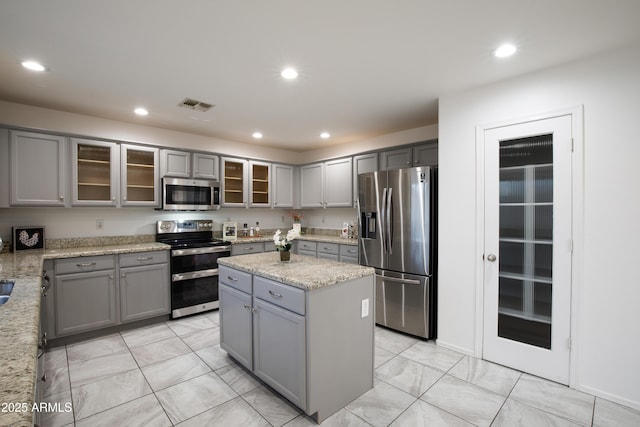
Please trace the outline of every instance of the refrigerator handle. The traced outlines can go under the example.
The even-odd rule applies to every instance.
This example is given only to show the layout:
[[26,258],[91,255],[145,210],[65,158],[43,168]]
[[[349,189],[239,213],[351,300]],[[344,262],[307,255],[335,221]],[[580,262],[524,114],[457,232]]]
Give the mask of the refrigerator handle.
[[382,204],[380,212],[381,219],[380,217],[381,224],[380,228],[382,244],[383,253],[387,255],[386,234],[386,216],[385,212],[386,210],[387,196],[387,192],[388,188],[386,186],[383,190],[382,200]]
[[388,188],[387,197],[385,218],[386,222],[386,230],[387,248],[387,252],[392,255],[393,231],[393,209],[392,188]]

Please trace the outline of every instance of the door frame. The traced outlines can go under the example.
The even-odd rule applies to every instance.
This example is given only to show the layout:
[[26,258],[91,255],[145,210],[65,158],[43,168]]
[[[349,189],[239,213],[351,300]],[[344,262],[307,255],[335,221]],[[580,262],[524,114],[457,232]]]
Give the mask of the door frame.
[[515,125],[533,121],[565,116],[571,116],[571,131],[573,142],[573,148],[571,180],[572,194],[572,241],[571,280],[570,289],[571,293],[569,377],[569,386],[573,387],[579,383],[578,373],[580,326],[577,321],[578,317],[578,310],[582,307],[581,300],[580,284],[583,278],[584,218],[584,150],[583,105],[556,110],[495,122],[476,125],[476,245],[475,252],[476,256],[475,269],[476,296],[475,337],[475,357],[482,358],[483,352],[484,318],[484,273],[485,263],[484,259],[485,187],[485,132],[491,129]]

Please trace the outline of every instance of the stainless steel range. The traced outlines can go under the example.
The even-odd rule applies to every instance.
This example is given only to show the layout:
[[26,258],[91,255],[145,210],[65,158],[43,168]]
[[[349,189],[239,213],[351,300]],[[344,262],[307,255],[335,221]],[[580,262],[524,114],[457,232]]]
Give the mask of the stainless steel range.
[[172,220],[157,222],[156,241],[171,245],[171,318],[173,319],[218,308],[218,258],[230,256],[232,247],[228,243],[213,237],[213,220]]

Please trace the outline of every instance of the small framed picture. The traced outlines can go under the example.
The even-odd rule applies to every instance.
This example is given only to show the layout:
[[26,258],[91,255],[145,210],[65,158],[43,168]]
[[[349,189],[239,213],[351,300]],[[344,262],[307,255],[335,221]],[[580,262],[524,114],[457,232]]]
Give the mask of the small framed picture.
[[17,226],[12,228],[13,252],[17,251],[37,249],[45,249],[45,244],[44,227],[38,226]]
[[237,238],[237,223],[235,222],[225,222],[223,223],[222,234],[223,240],[229,241],[238,239]]

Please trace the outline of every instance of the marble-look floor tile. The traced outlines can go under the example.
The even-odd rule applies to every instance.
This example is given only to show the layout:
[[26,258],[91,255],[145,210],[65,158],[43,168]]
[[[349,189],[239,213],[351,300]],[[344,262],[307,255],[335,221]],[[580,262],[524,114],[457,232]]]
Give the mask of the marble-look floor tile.
[[56,411],[51,411],[43,412],[42,417],[42,425],[49,427],[57,427],[64,426],[68,424],[73,424],[74,419],[73,414],[73,407],[70,389],[67,388],[67,390],[59,393],[50,395],[43,398],[43,402],[57,407]]
[[272,392],[264,386],[259,387],[242,395],[242,398],[273,426],[282,426],[299,415],[300,411],[288,402]]
[[202,375],[211,371],[209,367],[194,353],[190,353],[173,358],[154,364],[140,368],[154,391],[161,390],[179,383]]
[[180,383],[160,391],[155,394],[171,420],[175,424],[188,419],[196,415],[213,408],[236,397],[238,395],[214,373],[209,373]]
[[503,406],[495,419],[491,427],[510,427],[514,426],[531,427],[537,427],[541,426],[550,427],[579,427],[579,425],[568,420],[541,410],[519,402],[512,399],[508,399]]
[[516,383],[520,376],[520,372],[480,359],[468,356],[464,356],[448,373],[452,376],[490,390],[504,396],[508,396]]
[[139,369],[135,369],[80,386],[72,389],[72,395],[74,411],[76,420],[79,420],[146,395],[153,392],[147,383],[142,373]]
[[237,397],[229,401],[206,411],[176,425],[182,427],[224,426],[261,427],[270,427],[271,425],[256,411],[246,402],[241,397]]
[[400,389],[416,397],[421,395],[444,375],[444,372],[396,355],[396,357],[375,370],[376,374],[379,379]]
[[220,368],[228,365],[234,363],[233,359],[229,356],[227,352],[221,348],[219,344],[213,346],[205,347],[195,352],[212,370],[216,370]]
[[165,324],[161,323],[156,325],[149,326],[125,332],[122,332],[122,337],[128,346],[132,348],[176,337],[175,333]]
[[69,364],[90,360],[99,357],[129,350],[119,334],[113,334],[107,336],[89,340],[67,346],[67,355]]
[[416,400],[411,406],[390,424],[390,426],[397,427],[474,427],[474,425],[467,422],[422,400]]
[[381,381],[377,381],[373,389],[369,390],[346,406],[347,409],[373,426],[387,426],[411,405],[416,399],[415,397]]
[[608,426],[612,427],[623,426],[640,426],[640,410],[636,410],[601,398],[596,398],[594,412],[593,427],[603,427]]
[[419,341],[401,353],[403,357],[446,372],[457,363],[461,360],[464,355],[437,345],[431,342]]
[[505,400],[505,397],[493,392],[458,379],[449,375],[445,375],[422,396],[421,399],[437,407],[461,418],[477,426],[489,426],[495,417]]
[[396,354],[398,354],[420,341],[419,340],[410,336],[398,333],[382,327],[375,327],[375,346]]
[[215,371],[217,375],[221,377],[235,392],[241,395],[250,391],[260,386],[261,385],[260,381],[255,378],[238,364],[236,363],[232,363]]
[[[323,427],[371,427],[371,425],[346,409],[342,409],[325,420],[320,425]],[[291,421],[287,423],[284,427],[313,427],[318,425],[315,420],[304,414],[302,414]]]
[[110,427],[114,426],[141,427],[151,426],[156,427],[168,427],[173,426],[153,393],[145,396],[112,408],[76,422],[75,427]]
[[94,358],[88,360],[70,363],[69,370],[70,383],[72,388],[108,377],[120,373],[134,369],[138,369],[138,366],[128,350],[117,353],[110,354]]
[[513,399],[545,411],[570,420],[582,425],[591,425],[594,405],[594,397],[592,396],[553,382],[529,375],[523,374],[516,384],[510,396]]
[[376,368],[387,362],[397,355],[380,347],[375,347],[374,352],[375,350],[374,357],[374,367]]
[[142,367],[193,352],[179,337],[175,336],[172,338],[147,344],[131,348],[131,352],[138,364]]
[[219,320],[219,310],[216,310],[205,313],[207,314],[204,315],[211,320],[217,325],[219,325],[220,321]]
[[66,365],[58,368],[45,368],[46,376],[46,381],[44,382],[44,386],[43,395],[47,396],[70,390],[69,370]]
[[181,338],[193,351],[197,351],[202,349],[208,347],[216,345],[220,343],[220,332],[219,327],[216,327],[205,329],[186,335],[181,336]]
[[65,346],[61,346],[50,349],[45,353],[45,369],[48,371],[52,369],[58,369],[64,367],[68,367],[66,348]]
[[212,328],[218,326],[210,319],[202,315],[188,317],[164,322],[176,335],[181,336],[186,335],[203,330]]

